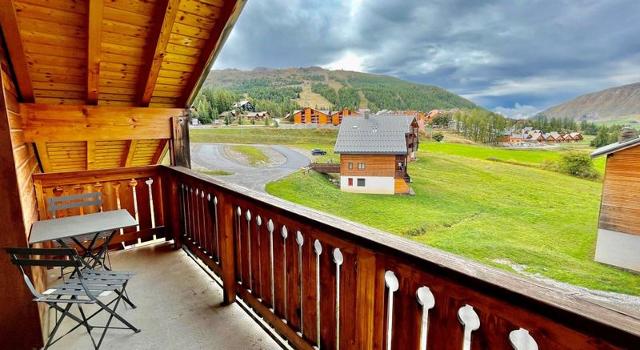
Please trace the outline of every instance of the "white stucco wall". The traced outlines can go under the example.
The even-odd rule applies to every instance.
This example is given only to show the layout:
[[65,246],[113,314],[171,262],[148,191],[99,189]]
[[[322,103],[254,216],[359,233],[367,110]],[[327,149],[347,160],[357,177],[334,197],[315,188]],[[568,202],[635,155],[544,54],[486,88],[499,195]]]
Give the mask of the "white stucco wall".
[[[394,177],[359,176],[341,176],[340,185],[341,190],[347,192],[378,194],[395,194]],[[357,178],[365,178],[365,186],[361,187],[357,186]],[[353,186],[348,186],[348,179],[353,178]]]
[[595,256],[596,261],[624,268],[640,272],[640,236],[623,233],[604,229],[598,229],[598,235]]

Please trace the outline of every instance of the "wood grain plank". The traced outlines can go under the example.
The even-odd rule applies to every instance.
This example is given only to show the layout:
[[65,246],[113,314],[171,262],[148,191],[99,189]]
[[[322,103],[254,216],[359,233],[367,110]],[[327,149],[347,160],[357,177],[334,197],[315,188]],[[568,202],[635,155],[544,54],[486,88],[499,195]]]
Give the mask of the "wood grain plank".
[[95,105],[98,99],[99,89],[100,64],[101,60],[102,24],[104,9],[104,0],[94,0],[89,2],[88,37],[88,41],[87,46],[88,50],[87,59],[87,103],[91,105]]
[[34,98],[28,66],[28,61],[24,51],[16,16],[16,10],[13,1],[5,0],[0,5],[0,22],[5,38],[4,38],[11,60],[14,75],[15,74],[21,99],[25,102],[33,102]]
[[154,30],[155,40],[155,44],[149,45],[145,58],[146,66],[141,70],[142,77],[138,100],[141,106],[148,106],[152,96],[165,55],[168,43],[178,10],[179,0],[166,0],[160,7],[164,15],[161,24]]

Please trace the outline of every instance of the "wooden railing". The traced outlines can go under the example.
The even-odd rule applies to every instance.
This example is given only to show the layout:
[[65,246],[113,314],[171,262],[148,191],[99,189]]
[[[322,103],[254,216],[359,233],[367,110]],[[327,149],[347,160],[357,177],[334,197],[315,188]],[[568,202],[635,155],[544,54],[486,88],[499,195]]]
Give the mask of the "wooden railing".
[[38,205],[39,220],[48,219],[52,216],[47,205],[47,198],[81,193],[102,192],[103,207],[74,208],[56,212],[56,217],[62,217],[72,215],[81,215],[101,211],[125,209],[138,221],[139,225],[120,231],[111,242],[113,246],[120,247],[142,242],[165,236],[164,221],[163,185],[159,167],[151,166],[147,167],[127,168],[78,172],[34,174],[33,178]]
[[167,216],[172,231],[181,233],[176,245],[184,244],[223,279],[225,302],[232,303],[237,295],[297,349],[482,349],[594,349],[637,348],[640,343],[640,325],[637,319],[536,284],[509,273],[498,270],[376,230],[313,211],[266,195],[199,175],[184,168],[161,168],[166,184]]

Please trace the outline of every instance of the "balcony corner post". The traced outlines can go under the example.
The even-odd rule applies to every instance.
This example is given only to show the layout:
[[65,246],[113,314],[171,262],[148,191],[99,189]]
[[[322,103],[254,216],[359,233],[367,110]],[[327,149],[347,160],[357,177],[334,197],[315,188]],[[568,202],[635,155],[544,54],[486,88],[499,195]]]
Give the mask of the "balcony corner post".
[[168,196],[164,196],[168,202],[164,206],[168,215],[166,222],[170,223],[168,226],[171,231],[171,236],[174,241],[174,249],[180,249],[182,245],[182,240],[181,222],[186,219],[182,217],[180,208],[182,208],[178,182],[176,177],[169,174],[167,175],[168,181],[166,182],[168,185]]
[[220,258],[222,270],[224,305],[234,304],[236,297],[235,260],[234,255],[235,246],[234,245],[233,206],[228,193],[221,193],[218,195],[219,215],[220,224],[219,228],[220,242]]

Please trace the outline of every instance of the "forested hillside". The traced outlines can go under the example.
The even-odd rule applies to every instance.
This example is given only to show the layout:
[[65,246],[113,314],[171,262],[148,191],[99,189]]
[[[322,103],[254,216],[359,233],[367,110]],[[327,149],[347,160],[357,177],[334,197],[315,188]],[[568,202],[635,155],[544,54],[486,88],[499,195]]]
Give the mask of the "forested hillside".
[[290,109],[306,106],[328,109],[336,109],[344,107],[355,108],[369,108],[374,111],[383,109],[428,111],[434,109],[469,108],[478,107],[471,102],[439,87],[408,82],[393,77],[346,71],[331,71],[316,67],[304,68],[274,69],[257,69],[250,71],[242,71],[232,69],[212,71],[205,83],[205,88],[226,89],[235,94],[253,99],[258,104],[275,103]]

